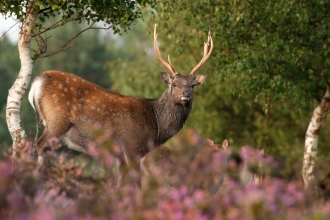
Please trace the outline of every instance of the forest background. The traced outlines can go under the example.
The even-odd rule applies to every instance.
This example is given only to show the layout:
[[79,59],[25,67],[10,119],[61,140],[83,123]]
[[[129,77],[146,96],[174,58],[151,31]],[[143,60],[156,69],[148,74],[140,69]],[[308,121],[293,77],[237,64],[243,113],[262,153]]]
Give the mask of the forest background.
[[[295,34],[292,27],[303,28],[306,33],[314,30],[307,30],[304,22],[303,13],[309,6],[302,6],[295,11],[291,10],[288,16],[300,12],[302,17],[284,25],[286,19],[280,20],[287,5],[280,5],[277,12],[265,4],[236,7],[240,14],[227,10],[220,5],[210,8],[211,4],[194,3],[187,6],[182,0],[170,4],[166,1],[157,6],[156,11],[144,9],[144,19],[133,26],[130,31],[121,35],[114,35],[109,32],[93,30],[86,32],[78,38],[76,46],[67,51],[36,61],[33,70],[33,77],[45,70],[54,69],[73,73],[102,86],[124,94],[158,99],[166,88],[160,77],[159,73],[165,70],[153,54],[153,23],[159,23],[158,29],[160,49],[163,56],[170,54],[174,65],[181,73],[188,73],[202,56],[203,43],[206,39],[208,28],[210,26],[215,45],[215,52],[199,71],[208,75],[206,82],[195,90],[193,110],[184,128],[178,135],[183,135],[190,127],[202,135],[220,143],[227,137],[231,146],[235,148],[246,145],[259,149],[264,149],[266,155],[271,155],[282,164],[277,175],[289,179],[301,179],[301,170],[303,155],[305,134],[314,108],[317,104],[316,99],[319,92],[315,89],[310,90],[307,82],[305,90],[300,88],[293,78],[287,77],[289,68],[281,68],[287,64],[275,65],[278,59],[289,60],[291,56],[299,56],[301,51],[293,49],[301,47],[301,42],[287,39],[292,49],[286,54],[286,42],[282,42],[281,35],[287,33]],[[0,44],[0,87],[3,92],[0,93],[0,129],[1,151],[10,148],[11,140],[6,124],[5,115],[7,92],[15,80],[20,67],[17,46],[4,36]],[[320,133],[318,159],[319,169],[327,173],[326,165],[330,163],[328,151],[330,126],[329,119],[326,119]],[[56,45],[63,45],[71,37],[83,29],[81,25],[70,23],[51,32],[51,41],[57,41],[49,45],[49,50],[56,49]],[[33,139],[35,134],[35,114],[28,102],[26,93],[22,103],[22,120],[30,138]],[[249,7],[264,12],[265,16],[258,24],[267,31],[262,34],[249,25],[244,25],[244,16]],[[240,45],[252,43],[250,37],[254,36],[254,44],[259,49],[252,52]],[[240,66],[232,60],[254,60],[249,67]],[[272,71],[261,71],[258,65],[265,65]],[[223,34],[226,28],[230,29],[231,38]],[[291,73],[299,78],[299,71]],[[318,56],[316,51],[314,55],[316,61]],[[274,49],[274,47],[283,47],[284,49]],[[315,61],[306,59],[306,63]],[[298,59],[291,62],[302,62]],[[313,51],[308,55],[313,57]],[[171,140],[166,145],[172,145]],[[309,81],[315,80],[311,76]]]

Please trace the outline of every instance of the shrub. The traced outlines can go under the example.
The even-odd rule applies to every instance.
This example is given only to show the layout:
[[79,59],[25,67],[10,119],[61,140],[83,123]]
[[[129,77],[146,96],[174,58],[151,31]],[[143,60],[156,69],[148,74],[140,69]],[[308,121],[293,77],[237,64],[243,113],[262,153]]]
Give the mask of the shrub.
[[[169,190],[164,186],[142,191],[131,184],[124,185],[121,189],[115,190],[113,179],[115,172],[105,172],[98,164],[109,170],[114,163],[114,155],[116,151],[112,152],[106,151],[101,146],[100,151],[94,149],[93,157],[97,159],[98,165],[91,157],[83,157],[79,155],[75,157],[69,156],[65,153],[53,152],[52,156],[57,158],[53,162],[52,172],[47,176],[41,175],[38,169],[38,164],[28,156],[28,151],[20,153],[19,164],[13,173],[12,162],[9,156],[11,152],[3,152],[3,156],[0,160],[0,215],[2,219],[200,219],[319,219],[328,219],[330,215],[330,205],[328,201],[317,200],[313,202],[305,195],[302,181],[289,181],[272,177],[267,175],[260,184],[251,184],[245,187],[239,186],[236,181],[229,179],[227,187],[212,195],[200,189],[190,192],[186,184]],[[32,148],[29,141],[25,149]],[[273,160],[266,158],[268,162]],[[94,145],[90,145],[92,150]]]

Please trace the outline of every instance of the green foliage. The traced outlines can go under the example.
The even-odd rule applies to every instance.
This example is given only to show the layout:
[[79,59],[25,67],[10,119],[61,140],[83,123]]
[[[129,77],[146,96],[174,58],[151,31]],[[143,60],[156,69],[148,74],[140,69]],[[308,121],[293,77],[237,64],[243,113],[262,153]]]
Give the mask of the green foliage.
[[[34,66],[33,75],[36,75],[45,70],[54,69],[76,74],[90,81],[97,83],[102,86],[109,88],[110,86],[110,80],[107,74],[105,74],[107,70],[107,62],[113,58],[111,48],[114,43],[114,41],[106,31],[90,30],[84,33],[76,39],[76,46],[70,48],[67,52],[54,54],[53,56],[44,58],[36,61]],[[49,32],[49,39],[51,43],[49,44],[47,49],[52,52],[65,45],[70,38],[83,30],[87,26],[83,24],[77,25],[77,22],[74,22]],[[51,42],[57,42],[55,44]]]
[[[40,58],[51,56],[55,53],[63,51],[75,46],[77,37],[86,30],[91,29],[97,29],[112,30],[114,34],[126,32],[137,19],[142,18],[141,8],[146,5],[155,6],[155,0],[124,1],[120,0],[107,1],[101,0],[77,0],[69,1],[63,0],[17,1],[5,0],[0,5],[0,14],[6,17],[11,17],[16,19],[23,24],[26,17],[29,13],[36,14],[37,11],[37,20],[34,27],[32,27],[32,39],[37,42],[37,46],[30,50],[33,50],[32,58],[34,61]],[[49,44],[49,32],[53,29],[60,28],[66,24],[75,21],[80,24],[83,23],[89,25],[82,30],[66,42],[62,48],[58,48],[55,52],[50,53],[46,50]],[[26,25],[29,26],[28,22]]]
[[[266,153],[270,153],[283,160],[282,174],[287,176],[300,178],[300,173],[305,134],[316,100],[323,95],[325,87],[329,82],[329,70],[330,64],[329,53],[330,43],[329,39],[330,15],[328,11],[330,1],[261,1],[233,1],[229,0],[215,1],[198,1],[190,2],[180,0],[176,1],[161,1],[156,8],[158,17],[154,18],[160,21],[160,25],[168,34],[169,47],[176,48],[179,54],[200,54],[202,40],[206,40],[206,32],[210,26],[215,46],[214,52],[202,70],[209,72],[213,80],[207,79],[205,85],[195,92],[201,93],[202,97],[196,93],[195,107],[197,101],[199,106],[193,110],[189,121],[198,131],[211,137],[229,138],[231,144],[238,145],[249,144],[258,148],[265,148]],[[320,155],[324,154],[330,142],[328,135],[329,125],[325,121],[320,133],[319,148]],[[189,56],[185,56],[187,63],[191,63]],[[322,157],[322,161],[329,160]]]
[[7,100],[7,95],[8,97],[7,91],[9,90],[13,83],[17,73],[19,72],[19,61],[18,52],[16,46],[10,42],[10,40],[5,36],[0,43],[0,64],[1,62],[0,69],[0,87],[2,91],[0,94],[0,125],[1,123],[0,130],[0,148],[5,141],[8,145],[7,141],[11,139],[6,123],[5,104]]
[[232,1],[226,0],[220,1],[197,1],[193,3],[180,1],[164,1],[158,6],[161,23],[168,30],[172,30],[177,26],[178,20],[185,26],[191,26],[182,30],[182,36],[177,36],[177,40],[185,43],[183,38],[200,38],[200,31],[205,31],[210,25],[215,43],[215,50],[212,56],[213,63],[216,67],[216,74],[221,78],[234,79],[238,86],[231,89],[238,94],[251,93],[258,100],[269,97],[273,100],[278,100],[282,98],[289,98],[295,102],[298,109],[311,100],[323,95],[325,85],[329,83],[329,75],[330,61],[328,55],[330,51],[329,31],[330,17],[328,11],[330,1],[274,1]]
[[112,49],[113,50],[114,58],[108,62],[108,66],[110,77],[113,81],[112,89],[127,95],[139,96],[149,98],[158,98],[167,87],[160,77],[160,73],[163,68],[154,55],[153,50],[153,40],[147,28],[147,24],[141,22],[134,26],[130,32],[122,35],[122,39],[116,43]]
[[[39,1],[33,1],[34,9],[39,11],[39,20],[36,25],[39,32],[47,31],[49,27],[45,27],[44,24],[45,20],[60,16],[60,20],[56,23],[62,25],[73,20],[79,21],[80,22],[85,21],[89,24],[102,21],[107,25],[111,25],[111,27],[114,31],[114,33],[118,33],[123,30],[126,31],[127,29],[136,19],[141,17],[141,13],[138,6],[149,4],[152,6],[155,4],[155,0],[124,1],[120,0],[107,1],[101,0],[74,0],[70,1],[62,0],[41,0]],[[15,17],[22,22],[24,20],[28,6],[28,1],[19,1],[5,0],[0,3],[0,13],[9,17]]]
[[[19,69],[19,59],[18,54],[17,47],[10,42],[9,38],[5,37],[4,37],[0,43],[0,52],[1,50],[0,57],[1,62],[0,69],[0,75],[1,89],[4,91],[8,91],[11,86],[12,86],[13,80],[13,76],[11,76],[15,73],[18,73]],[[0,103],[2,103],[6,102],[7,98],[7,96],[6,92],[2,92],[0,95]]]

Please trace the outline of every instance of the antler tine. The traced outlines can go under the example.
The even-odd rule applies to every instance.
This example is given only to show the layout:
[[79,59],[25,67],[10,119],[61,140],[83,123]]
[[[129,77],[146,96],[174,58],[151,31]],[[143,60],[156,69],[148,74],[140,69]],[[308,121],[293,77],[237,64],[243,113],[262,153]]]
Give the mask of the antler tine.
[[[197,71],[210,56],[212,52],[213,48],[213,41],[212,39],[210,29],[208,35],[208,40],[206,44],[204,41],[204,54],[202,59],[193,69],[190,73],[192,75]],[[208,46],[210,46],[210,49],[208,53],[207,54]]]
[[177,73],[172,64],[170,60],[169,55],[168,57],[169,63],[168,63],[164,60],[163,59],[160,54],[157,42],[156,23],[154,27],[154,50],[157,57],[165,67],[166,67],[170,70],[173,75],[177,74]]
[[[174,68],[170,60],[170,56],[168,54],[168,61],[170,65],[173,69],[174,71]],[[176,72],[176,71],[175,70],[175,72]]]

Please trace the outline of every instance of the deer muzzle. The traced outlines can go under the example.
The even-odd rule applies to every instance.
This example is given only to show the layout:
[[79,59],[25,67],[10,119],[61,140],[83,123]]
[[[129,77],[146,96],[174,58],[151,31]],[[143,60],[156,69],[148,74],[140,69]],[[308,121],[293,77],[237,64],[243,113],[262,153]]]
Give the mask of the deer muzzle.
[[183,90],[183,94],[180,99],[184,101],[189,101],[191,99],[191,95],[190,91],[185,90],[184,92]]

